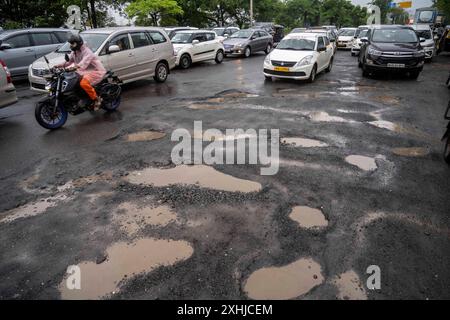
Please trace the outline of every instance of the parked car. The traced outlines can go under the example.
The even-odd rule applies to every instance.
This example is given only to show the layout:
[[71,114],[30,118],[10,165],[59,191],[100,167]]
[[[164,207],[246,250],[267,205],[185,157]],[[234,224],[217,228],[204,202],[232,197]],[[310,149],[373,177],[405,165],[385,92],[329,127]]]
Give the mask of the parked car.
[[13,104],[18,101],[15,88],[12,82],[12,78],[10,73],[4,61],[0,60],[0,108],[3,108]]
[[359,55],[361,46],[362,44],[361,38],[367,38],[368,36],[369,29],[367,28],[368,29],[357,30],[358,34],[357,36],[356,34],[352,42],[351,53],[352,56]]
[[261,30],[249,29],[244,29],[246,30],[241,30],[231,36],[223,42],[226,55],[242,55],[245,57],[250,57],[251,54],[259,51],[263,51],[267,54],[272,50],[273,46],[273,37],[265,31]]
[[279,44],[266,58],[264,62],[264,75],[267,80],[271,80],[273,77],[278,78],[285,78],[299,80],[308,80],[313,83],[317,74],[323,71],[330,72],[332,68],[333,60],[333,50],[330,44],[328,37],[320,33],[310,33],[292,34],[285,37]]
[[289,34],[298,33],[302,33],[306,31],[308,29],[306,28],[294,28],[294,30],[293,28]]
[[211,30],[213,31],[218,35],[216,36],[227,38],[225,37],[230,36],[240,30],[240,28],[236,27],[218,27]]
[[164,29],[168,35],[171,40],[175,34],[179,31],[190,30],[198,30],[198,28],[192,27],[166,27]]
[[333,50],[333,53],[336,53],[337,50],[336,37],[335,33],[330,29],[325,29],[321,27],[317,27],[319,28],[311,28],[305,31],[305,33],[319,33],[327,37],[328,38],[330,43],[329,46],[331,46]]
[[13,78],[14,79],[25,78],[27,75],[29,65],[37,59],[53,51],[65,43],[73,31],[69,29],[39,29],[8,30],[0,34],[0,59],[2,60],[7,64]]
[[419,38],[411,27],[405,26],[394,26],[386,25],[372,28],[368,38],[360,38],[363,43],[359,58],[359,65],[363,70],[363,76],[366,77],[371,73],[379,71],[384,72],[389,72],[394,71],[408,73],[412,79],[416,79],[419,75],[423,68],[425,57],[425,52],[422,47],[420,41],[424,41],[424,39],[419,40]]
[[428,24],[417,24],[411,26],[416,32],[417,36],[420,38],[425,39],[425,41],[421,42],[421,45],[425,51],[425,58],[426,60],[431,61],[435,54],[435,43],[433,33],[431,29]]
[[[111,70],[117,76],[125,83],[147,78],[152,77],[158,82],[165,82],[171,70],[175,67],[175,58],[173,45],[165,32],[161,28],[143,27],[122,27],[120,28],[106,28],[94,29],[82,32],[80,34],[86,44],[100,59],[107,70]],[[65,43],[62,47],[51,53],[45,56],[50,62],[48,66],[42,57],[29,66],[28,75],[31,87],[31,89],[38,91],[44,91],[46,83],[44,76],[50,73],[49,68],[64,62],[64,57],[66,53],[70,53],[70,43]]]
[[204,30],[192,30],[190,31],[181,31],[176,33],[172,40],[176,57],[176,65],[184,69],[189,68],[194,63],[202,61],[214,60],[219,64],[223,62],[225,51],[223,44],[217,37],[216,33],[214,31]]
[[343,28],[339,30],[339,32],[337,40],[337,48],[342,49],[350,49],[352,48],[352,44],[357,30],[357,28]]

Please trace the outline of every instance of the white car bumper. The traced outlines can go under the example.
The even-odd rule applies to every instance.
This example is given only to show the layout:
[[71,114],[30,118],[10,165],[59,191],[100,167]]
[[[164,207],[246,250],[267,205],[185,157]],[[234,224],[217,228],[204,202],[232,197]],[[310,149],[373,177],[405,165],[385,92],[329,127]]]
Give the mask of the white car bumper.
[[28,71],[28,77],[30,84],[30,89],[34,91],[45,93],[46,92],[45,87],[46,83],[47,85],[47,80],[41,76],[39,75],[42,73],[47,72],[43,70],[45,69],[33,69],[31,64]]
[[337,44],[338,49],[351,49],[352,47],[352,42],[350,41],[338,41]]
[[271,64],[264,63],[264,75],[268,77],[283,78],[288,79],[301,80],[305,80],[310,77],[313,66],[313,64],[303,66],[286,68],[284,67],[276,67]]

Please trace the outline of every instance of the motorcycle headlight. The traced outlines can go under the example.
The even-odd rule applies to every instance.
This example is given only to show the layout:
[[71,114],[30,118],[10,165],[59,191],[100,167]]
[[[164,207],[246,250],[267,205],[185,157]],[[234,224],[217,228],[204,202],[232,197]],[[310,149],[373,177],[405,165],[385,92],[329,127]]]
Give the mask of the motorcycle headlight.
[[420,50],[416,52],[414,52],[414,57],[421,57],[425,56],[425,52],[424,50]]
[[379,56],[383,53],[382,52],[374,49],[373,48],[369,48],[368,50],[368,54],[370,55]]
[[299,66],[303,66],[312,64],[313,56],[314,55],[311,55],[307,56],[300,60],[296,65],[297,67]]

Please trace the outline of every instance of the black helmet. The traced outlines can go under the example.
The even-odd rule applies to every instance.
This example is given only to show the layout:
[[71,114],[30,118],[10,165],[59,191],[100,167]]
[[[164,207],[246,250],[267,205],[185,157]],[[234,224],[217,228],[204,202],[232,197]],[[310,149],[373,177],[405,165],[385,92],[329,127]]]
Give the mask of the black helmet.
[[80,50],[80,49],[84,42],[80,35],[74,34],[72,34],[69,39],[68,41],[71,45],[75,44],[75,46],[71,46],[71,49],[74,51]]

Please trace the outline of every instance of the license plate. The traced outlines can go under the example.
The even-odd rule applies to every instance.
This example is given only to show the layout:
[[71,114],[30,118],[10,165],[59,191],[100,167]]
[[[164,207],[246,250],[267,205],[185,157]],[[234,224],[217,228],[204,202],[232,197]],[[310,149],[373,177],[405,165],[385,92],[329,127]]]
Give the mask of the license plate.
[[405,64],[404,64],[388,63],[387,66],[393,68],[405,68]]
[[275,71],[288,72],[289,72],[289,68],[287,67],[275,67]]

